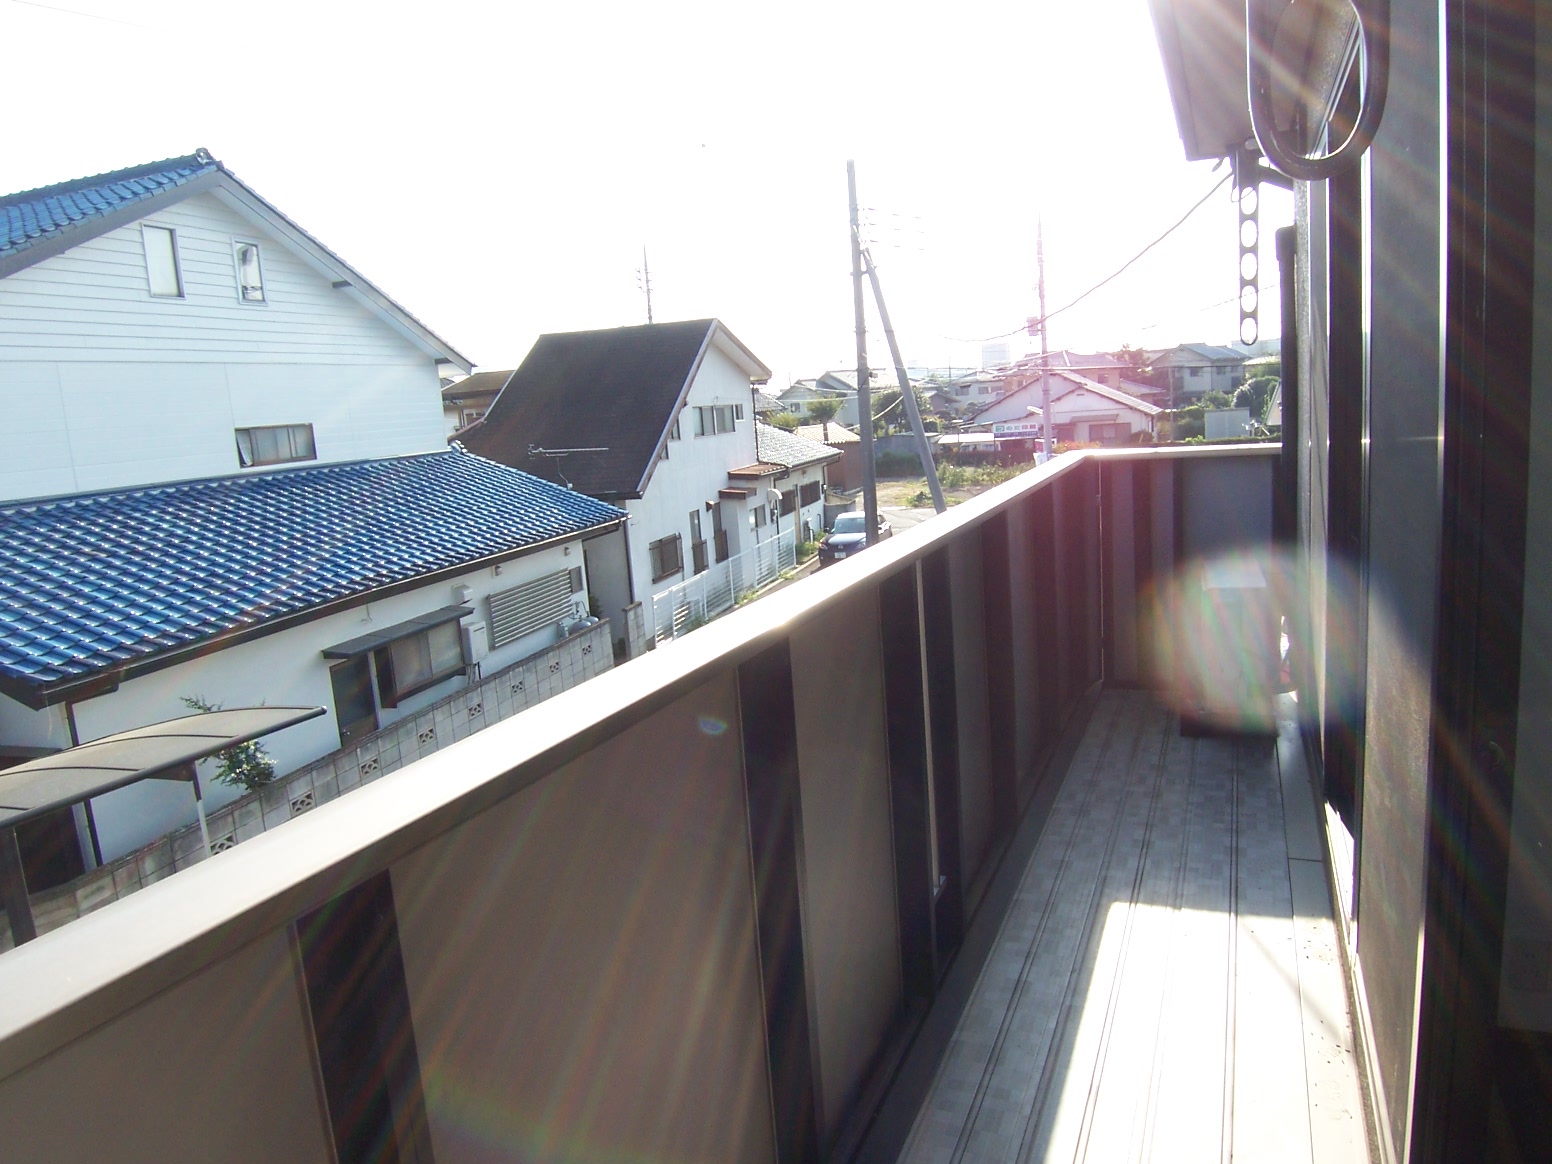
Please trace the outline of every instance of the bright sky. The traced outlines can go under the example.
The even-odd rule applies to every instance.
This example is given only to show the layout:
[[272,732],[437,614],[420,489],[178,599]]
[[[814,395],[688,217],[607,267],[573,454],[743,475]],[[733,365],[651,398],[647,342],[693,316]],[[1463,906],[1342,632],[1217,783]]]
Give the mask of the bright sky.
[[[1035,219],[1044,215],[1048,307],[1054,310],[1105,277],[1173,223],[1221,178],[1208,163],[1184,163],[1145,0],[1059,0],[919,6],[803,0],[763,7],[661,0],[620,4],[278,0],[242,7],[197,0],[0,0],[1,106],[8,110],[0,190],[15,191],[207,148],[236,174],[484,368],[514,366],[540,333],[645,322],[638,270],[647,247],[657,321],[717,315],[774,371],[773,386],[854,363],[845,161],[855,158],[866,229],[908,363],[978,365],[981,339],[1016,330],[1036,309]],[[1097,349],[1231,341],[1237,332],[1237,226],[1228,188],[1115,283],[1050,323],[1052,348]],[[1263,338],[1278,333],[1272,229],[1291,220],[1291,198],[1268,187],[1262,197]],[[883,334],[870,323],[870,363],[888,364]],[[1038,341],[1009,336],[1014,356]]]

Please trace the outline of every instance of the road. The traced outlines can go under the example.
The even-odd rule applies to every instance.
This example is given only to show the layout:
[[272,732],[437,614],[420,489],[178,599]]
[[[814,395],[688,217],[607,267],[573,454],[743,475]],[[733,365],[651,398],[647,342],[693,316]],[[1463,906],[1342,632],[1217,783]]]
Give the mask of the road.
[[908,529],[931,517],[935,516],[935,511],[931,508],[909,508],[881,507],[880,511],[890,522],[895,531],[902,531]]

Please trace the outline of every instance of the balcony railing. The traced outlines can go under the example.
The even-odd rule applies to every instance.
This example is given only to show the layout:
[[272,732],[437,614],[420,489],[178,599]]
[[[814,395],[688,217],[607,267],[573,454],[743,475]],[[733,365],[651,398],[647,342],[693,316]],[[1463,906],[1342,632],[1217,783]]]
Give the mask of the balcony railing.
[[0,1136],[16,1159],[129,1158],[363,1160],[387,1142],[401,1159],[551,1158],[788,1161],[850,1157],[979,913],[1001,907],[988,889],[1021,815],[1038,808],[1102,682],[1145,684],[1165,673],[1155,595],[1183,561],[1223,550],[1270,547],[1273,449],[1242,447],[1070,454],[688,636],[0,958]]

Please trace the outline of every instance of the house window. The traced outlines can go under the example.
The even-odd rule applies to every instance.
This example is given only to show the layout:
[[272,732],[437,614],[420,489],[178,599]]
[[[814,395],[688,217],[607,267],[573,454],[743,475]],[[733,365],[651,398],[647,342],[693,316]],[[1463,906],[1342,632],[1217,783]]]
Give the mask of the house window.
[[649,544],[649,557],[653,583],[657,582],[682,571],[683,566],[680,535],[675,534]]
[[259,247],[256,243],[239,241],[234,243],[234,253],[240,301],[252,303],[265,303],[265,297]]
[[785,516],[792,514],[796,509],[797,490],[788,490],[781,493],[780,515]]
[[699,406],[695,408],[696,418],[695,435],[701,436],[713,435],[735,431],[736,421],[743,419],[743,409],[741,404],[714,406]]
[[488,598],[488,621],[491,649],[499,648],[568,618],[572,612],[572,595],[581,589],[581,570],[579,566],[573,570],[562,569],[492,594]]
[[816,503],[820,500],[822,492],[821,482],[811,481],[802,483],[799,490],[799,504],[805,506]]
[[1088,425],[1088,439],[1092,442],[1099,442],[1107,444],[1120,444],[1125,443],[1131,432],[1130,425],[1125,423],[1096,423]]
[[669,428],[668,439],[677,441],[681,439],[680,418],[676,414]]
[[312,424],[286,425],[236,429],[236,441],[240,465],[244,468],[317,459]]
[[689,516],[693,573],[698,574],[704,572],[708,567],[707,543],[702,534],[701,517],[699,510],[691,510]]
[[763,527],[767,524],[767,512],[766,508],[763,504],[753,507],[749,512],[751,526],[757,529]]
[[714,557],[717,564],[726,561],[731,556],[728,532],[724,525],[723,516],[722,501],[707,504],[712,516]]
[[1189,376],[1193,378],[1198,378],[1202,375],[1203,369],[1200,367],[1191,367],[1189,370]]
[[395,707],[404,699],[465,671],[460,622],[450,620],[396,640],[373,652],[380,699],[384,708]]
[[161,297],[180,298],[184,295],[177,252],[176,232],[170,228],[142,225],[142,237],[145,254],[150,295]]

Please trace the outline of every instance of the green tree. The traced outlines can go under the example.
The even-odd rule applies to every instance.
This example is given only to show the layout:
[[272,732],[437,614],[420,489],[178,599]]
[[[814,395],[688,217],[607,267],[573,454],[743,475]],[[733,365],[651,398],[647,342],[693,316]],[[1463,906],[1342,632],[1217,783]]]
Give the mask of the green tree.
[[1273,393],[1280,382],[1277,377],[1259,377],[1249,381],[1234,392],[1233,406],[1249,409],[1252,420],[1259,424],[1265,422],[1266,413]]
[[774,427],[779,428],[789,432],[795,430],[802,422],[802,418],[796,414],[791,412],[769,413],[762,422]]
[[834,419],[842,404],[841,398],[835,397],[825,397],[808,402],[806,413],[808,422],[822,425],[822,438],[825,443],[829,441],[828,424]]
[[[909,417],[903,403],[903,396],[898,388],[890,388],[880,391],[872,400],[875,435],[906,432],[911,428]],[[913,388],[919,413],[925,415],[927,410],[925,399],[920,390]]]
[[1202,396],[1199,402],[1201,409],[1206,410],[1226,409],[1234,406],[1232,398],[1222,391],[1214,390],[1206,393]]
[[[248,792],[256,791],[274,779],[275,767],[258,740],[250,740],[227,749],[217,754],[218,765],[215,777],[217,781],[239,787]],[[182,697],[181,703],[193,710],[207,713],[222,710],[222,704],[211,704],[200,696]]]

